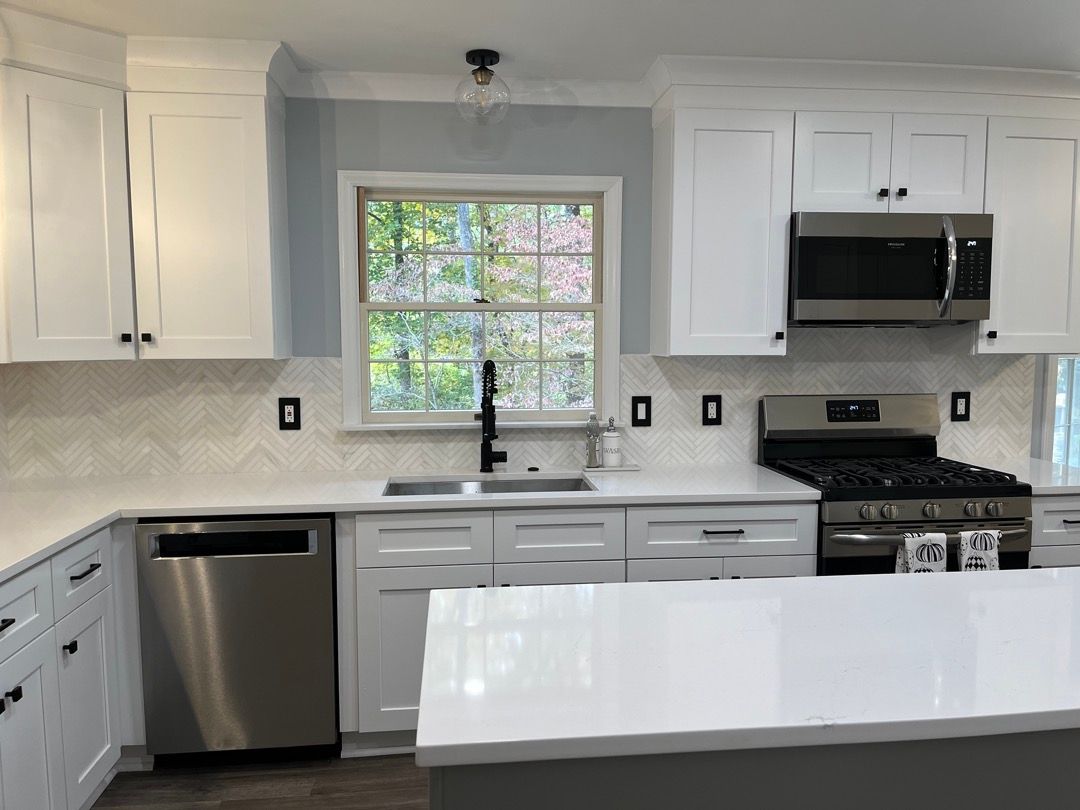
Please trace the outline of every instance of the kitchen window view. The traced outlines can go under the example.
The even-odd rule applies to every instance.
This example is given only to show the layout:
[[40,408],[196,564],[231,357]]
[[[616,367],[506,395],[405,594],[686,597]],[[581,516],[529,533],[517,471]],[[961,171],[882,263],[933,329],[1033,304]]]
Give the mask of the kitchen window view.
[[1080,368],[1075,357],[1058,357],[1056,363],[1056,368],[1053,413],[1052,454],[1052,461],[1072,465],[1080,465],[1080,375]]
[[575,197],[383,194],[361,189],[358,210],[364,212],[361,236],[361,352],[364,422],[471,422],[480,400],[481,364],[491,358],[498,366],[497,408],[507,421],[563,420],[581,418],[599,402],[601,313],[601,198]]

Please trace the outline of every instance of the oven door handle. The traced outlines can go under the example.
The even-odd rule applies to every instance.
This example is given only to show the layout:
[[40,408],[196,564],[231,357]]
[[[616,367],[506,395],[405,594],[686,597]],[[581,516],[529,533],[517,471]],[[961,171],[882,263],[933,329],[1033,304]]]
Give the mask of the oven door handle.
[[949,215],[943,215],[943,230],[947,245],[947,257],[946,278],[944,294],[939,303],[939,317],[944,318],[949,310],[954,295],[957,278],[958,254],[957,239],[953,221]]
[[[904,544],[905,538],[903,534],[891,533],[869,534],[851,533],[831,535],[828,539],[840,545],[862,546],[883,545],[899,546]],[[1001,529],[1001,540],[1004,542],[1023,537],[1028,533],[1028,529]],[[960,541],[960,533],[945,533],[947,545],[958,545]]]

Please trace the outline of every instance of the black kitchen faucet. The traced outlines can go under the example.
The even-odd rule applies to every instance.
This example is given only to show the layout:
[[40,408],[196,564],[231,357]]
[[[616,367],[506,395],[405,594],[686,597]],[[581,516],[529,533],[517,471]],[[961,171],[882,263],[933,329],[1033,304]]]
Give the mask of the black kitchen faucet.
[[498,390],[496,383],[497,375],[495,363],[491,360],[486,360],[482,366],[480,420],[482,427],[482,434],[480,454],[481,462],[480,471],[487,473],[493,472],[493,463],[505,463],[507,459],[507,451],[496,451],[492,449],[492,441],[498,438],[496,431],[496,414],[494,402],[494,397]]

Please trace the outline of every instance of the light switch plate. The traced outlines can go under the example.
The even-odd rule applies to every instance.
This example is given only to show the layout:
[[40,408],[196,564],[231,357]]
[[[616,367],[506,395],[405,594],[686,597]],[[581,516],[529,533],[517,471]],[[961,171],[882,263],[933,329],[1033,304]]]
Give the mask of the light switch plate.
[[703,395],[702,400],[702,424],[708,426],[722,424],[722,395]]
[[642,427],[651,426],[652,407],[651,404],[651,396],[632,396],[631,401],[631,425],[637,427]]
[[279,423],[279,430],[300,430],[301,426],[301,417],[300,398],[296,397],[283,397],[278,399]]

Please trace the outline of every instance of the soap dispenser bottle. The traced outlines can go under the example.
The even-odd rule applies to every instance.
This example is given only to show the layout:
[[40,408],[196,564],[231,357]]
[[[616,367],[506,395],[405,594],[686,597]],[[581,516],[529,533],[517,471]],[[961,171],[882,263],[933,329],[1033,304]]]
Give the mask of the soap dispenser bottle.
[[586,461],[585,466],[588,468],[597,468],[601,466],[601,427],[595,412],[588,415],[589,417],[586,426]]
[[614,417],[610,417],[608,423],[608,428],[604,433],[602,439],[602,445],[603,467],[622,467],[621,435],[616,430]]

